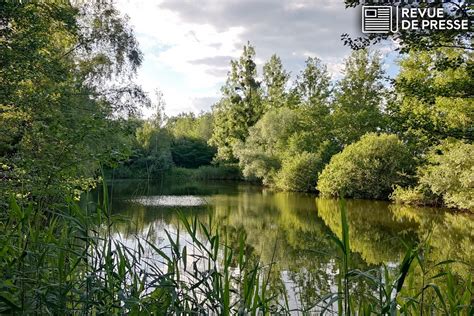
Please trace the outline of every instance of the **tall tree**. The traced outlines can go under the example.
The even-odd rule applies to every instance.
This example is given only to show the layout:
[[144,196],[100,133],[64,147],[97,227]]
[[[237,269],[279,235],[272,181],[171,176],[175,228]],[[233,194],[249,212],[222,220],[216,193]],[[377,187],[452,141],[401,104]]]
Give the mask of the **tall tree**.
[[305,104],[311,106],[317,106],[322,104],[327,105],[329,100],[328,99],[331,93],[331,79],[326,67],[318,57],[308,57],[305,63],[305,69],[300,74],[297,79],[296,86],[296,91],[297,93]]
[[298,76],[292,92],[293,96],[296,96],[299,105],[297,109],[300,113],[301,121],[301,129],[294,134],[292,146],[293,151],[300,152],[305,151],[314,152],[318,151],[321,144],[331,139],[332,122],[330,118],[331,110],[330,96],[332,92],[331,79],[326,66],[317,57],[308,57],[305,63],[305,67]]
[[218,151],[217,159],[230,160],[235,158],[232,149],[233,145],[238,141],[242,141],[247,137],[249,128],[257,122],[264,112],[262,102],[262,94],[260,83],[257,79],[257,71],[255,61],[255,48],[248,43],[244,46],[242,56],[237,60],[231,60],[231,68],[226,83],[221,90],[224,97],[213,107],[214,123],[214,129],[210,144],[217,147]]
[[289,73],[285,70],[282,64],[281,60],[277,55],[273,54],[268,62],[264,64],[263,69],[263,84],[265,91],[265,103],[267,109],[278,108],[284,106],[287,100],[287,95],[286,86],[290,77]]
[[338,83],[335,94],[333,118],[334,126],[334,133],[338,143],[342,146],[347,145],[358,140],[361,136],[369,132],[374,132],[380,130],[384,125],[382,111],[381,111],[384,100],[385,89],[383,84],[384,72],[382,68],[381,59],[377,53],[372,54],[365,50],[359,50],[352,53],[345,63],[344,77]]

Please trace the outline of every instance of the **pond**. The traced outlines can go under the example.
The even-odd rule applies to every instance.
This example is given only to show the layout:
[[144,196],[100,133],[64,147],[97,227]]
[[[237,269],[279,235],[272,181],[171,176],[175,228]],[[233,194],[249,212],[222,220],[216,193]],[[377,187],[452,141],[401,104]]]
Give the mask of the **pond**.
[[[117,223],[115,229],[120,238],[132,242],[135,236],[149,236],[156,243],[162,246],[166,239],[164,229],[175,233],[180,225],[179,212],[189,218],[196,217],[203,222],[211,220],[225,227],[230,234],[244,231],[247,237],[247,243],[253,254],[264,264],[275,262],[273,275],[275,284],[283,284],[290,298],[290,307],[303,308],[311,304],[321,294],[333,290],[336,281],[338,249],[330,236],[341,235],[339,204],[337,200],[320,198],[312,194],[276,192],[251,184],[232,182],[179,182],[166,180],[152,181],[121,180],[109,184],[113,213],[127,219]],[[351,268],[365,271],[379,268],[382,264],[395,269],[401,261],[409,245],[425,241],[430,245],[425,254],[428,262],[434,263],[449,259],[458,260],[468,264],[454,264],[452,268],[461,277],[471,276],[474,262],[474,217],[466,213],[455,213],[441,209],[400,206],[383,201],[347,200],[351,255]],[[363,283],[355,286],[364,287]]]

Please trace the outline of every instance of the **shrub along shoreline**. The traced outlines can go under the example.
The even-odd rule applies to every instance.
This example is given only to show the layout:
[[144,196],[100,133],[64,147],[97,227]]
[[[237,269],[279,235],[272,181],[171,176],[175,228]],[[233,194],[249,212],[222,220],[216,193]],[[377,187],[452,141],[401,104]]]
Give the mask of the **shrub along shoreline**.
[[[304,152],[298,156],[287,159],[278,173],[274,176],[276,180],[262,180],[257,177],[249,177],[249,166],[245,166],[241,172],[242,164],[203,165],[195,168],[172,167],[154,177],[166,176],[177,179],[250,181],[260,183],[275,190],[292,191],[315,192],[323,196],[368,199],[391,200],[397,203],[428,206],[441,206],[453,209],[474,211],[474,195],[472,187],[472,177],[474,149],[473,145],[454,139],[447,139],[429,151],[424,164],[418,164],[410,153],[410,147],[393,134],[378,133],[367,133],[358,141],[346,147],[340,152],[334,155],[325,163],[320,159],[321,155]],[[119,168],[106,170],[107,178],[121,179],[155,178],[142,170],[124,169]]]

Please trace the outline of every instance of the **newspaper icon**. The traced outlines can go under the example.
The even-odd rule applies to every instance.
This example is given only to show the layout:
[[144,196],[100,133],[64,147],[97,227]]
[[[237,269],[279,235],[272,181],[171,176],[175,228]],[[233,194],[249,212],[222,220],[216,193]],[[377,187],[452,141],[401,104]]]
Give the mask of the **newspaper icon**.
[[362,6],[362,33],[388,33],[391,31],[392,15],[392,6]]

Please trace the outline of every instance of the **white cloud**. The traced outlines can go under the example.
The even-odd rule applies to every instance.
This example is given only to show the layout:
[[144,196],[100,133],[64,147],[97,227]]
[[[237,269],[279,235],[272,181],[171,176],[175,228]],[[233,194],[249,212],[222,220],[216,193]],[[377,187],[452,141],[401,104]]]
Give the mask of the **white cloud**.
[[238,42],[243,29],[238,26],[218,31],[212,24],[186,22],[175,12],[161,7],[161,2],[121,0],[117,3],[117,7],[130,18],[129,22],[133,27],[142,50],[145,56],[143,65],[139,71],[138,81],[142,84],[145,90],[150,92],[157,88],[161,90],[167,103],[166,111],[169,116],[185,111],[192,111],[199,112],[203,107],[202,102],[195,102],[205,97],[215,98],[217,90],[225,78],[226,71],[221,67],[221,71],[216,71],[215,65],[196,62],[210,57],[223,56],[235,58],[240,53],[234,43]]
[[139,1],[119,0],[117,6],[123,13],[128,15],[145,57],[143,65],[139,71],[138,81],[150,92],[157,88],[161,90],[167,103],[166,109],[167,115],[174,115],[184,111],[193,111],[208,110],[219,96],[219,88],[224,82],[229,66],[229,60],[240,55],[242,47],[248,40],[257,48],[257,63],[260,67],[274,52],[280,56],[286,68],[295,76],[303,67],[306,56],[317,56],[327,64],[329,72],[336,78],[341,74],[343,60],[350,51],[340,40],[341,33],[350,33],[356,36],[360,28],[357,10],[345,10],[343,0],[298,0],[294,1],[276,0],[202,0],[198,1],[182,0]]

